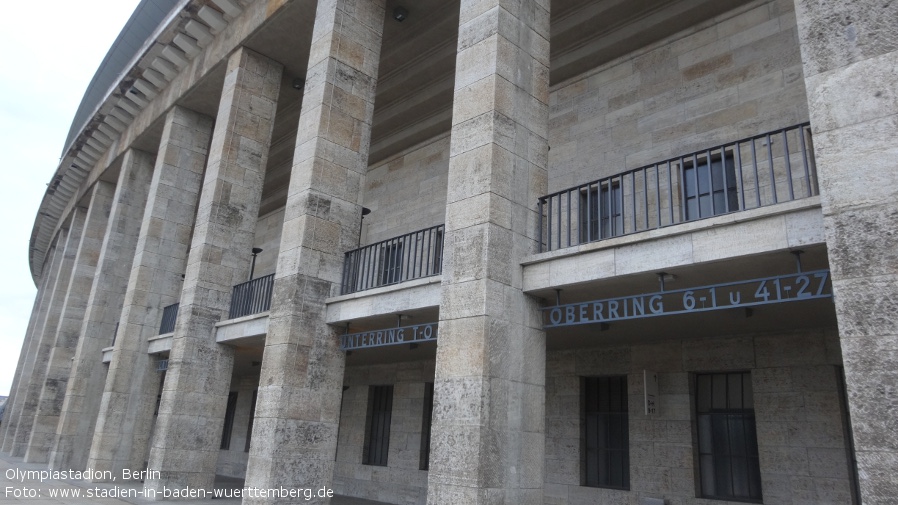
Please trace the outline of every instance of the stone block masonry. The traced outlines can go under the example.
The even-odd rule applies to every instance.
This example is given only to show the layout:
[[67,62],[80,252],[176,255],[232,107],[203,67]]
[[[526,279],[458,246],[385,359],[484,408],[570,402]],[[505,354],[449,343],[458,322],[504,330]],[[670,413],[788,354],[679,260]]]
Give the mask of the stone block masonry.
[[[259,389],[246,484],[257,488],[330,486],[336,450],[344,360],[334,329],[326,324],[325,298],[339,293],[344,252],[358,246],[362,196],[367,163],[385,13],[383,1],[324,0],[318,3],[284,220]],[[288,503],[274,498],[245,498],[246,505]]]
[[169,361],[148,468],[159,472],[157,478],[148,478],[145,487],[162,493],[162,488],[188,487],[211,490],[214,480],[235,352],[232,347],[221,345],[214,341],[215,323],[227,317],[233,285],[246,281],[249,275],[251,256],[282,71],[281,65],[246,48],[240,48],[230,56],[199,203]]
[[182,281],[200,193],[213,124],[213,118],[176,106],[166,116],[162,137],[153,172],[120,318],[120,325],[106,382],[88,462],[89,468],[120,474],[123,468],[143,468],[146,464],[160,377],[155,370],[155,357],[147,354],[148,339],[158,334],[163,308],[180,300]]
[[88,300],[83,293],[88,293],[93,282],[113,200],[115,185],[99,180],[94,186],[85,218],[85,222],[54,341],[50,352],[45,381],[41,388],[40,398],[25,458],[26,462],[47,463],[56,437],[56,431],[72,367],[72,362],[81,333],[82,324]]
[[895,140],[898,135],[898,39],[895,35],[898,3],[863,0],[832,2],[817,0],[796,0],[795,4],[809,110],[815,139],[826,238],[831,269],[862,502],[866,505],[894,503],[898,492],[898,399],[894,386],[898,381],[898,320],[894,317],[898,295],[898,237],[894,226],[898,213],[898,188],[894,181],[898,157]]
[[50,466],[57,469],[86,468],[89,449],[102,399],[107,370],[97,359],[102,349],[113,344],[131,269],[153,172],[154,156],[144,152],[132,149],[125,153],[96,270],[86,303],[83,321],[58,425],[53,449],[50,454]]
[[40,333],[35,335],[36,341],[32,373],[21,397],[21,407],[14,406],[13,415],[17,415],[17,426],[10,454],[17,457],[24,457],[27,451],[41,392],[47,376],[51,352],[56,340],[56,335],[62,315],[69,284],[85,222],[86,208],[77,208],[72,215],[61,258],[52,290],[52,295]]

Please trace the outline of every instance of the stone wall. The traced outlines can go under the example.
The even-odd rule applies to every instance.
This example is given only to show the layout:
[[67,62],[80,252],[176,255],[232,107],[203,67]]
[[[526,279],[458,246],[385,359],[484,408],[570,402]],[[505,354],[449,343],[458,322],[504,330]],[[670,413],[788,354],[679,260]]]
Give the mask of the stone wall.
[[363,245],[383,240],[410,232],[444,223],[449,159],[449,135],[441,135],[369,167],[364,196],[364,206],[373,211],[364,220],[361,241]]
[[792,0],[769,0],[753,2],[603,65],[571,80],[553,86],[550,102],[549,192],[556,191],[641,166],[805,121],[809,118]]
[[[335,493],[404,505],[425,504],[427,492],[427,472],[420,469],[421,432],[423,419],[425,382],[432,382],[434,377],[434,359],[423,361],[407,362],[379,365],[347,366],[345,375],[336,464],[333,479]],[[369,385],[390,385],[394,387],[387,467],[367,465],[362,464]]]
[[254,277],[261,277],[275,272],[278,253],[280,244],[284,213],[284,207],[259,217],[257,221],[254,239],[254,247],[261,247],[264,251],[259,253],[256,259]]
[[[806,332],[687,340],[674,338],[657,343],[550,352],[547,359],[546,411],[547,415],[545,503],[571,505],[605,503],[635,503],[635,496],[665,498],[670,505],[727,503],[696,498],[693,374],[699,372],[747,371],[751,373],[764,503],[768,505],[810,503],[840,505],[852,503],[838,378],[841,356],[836,331],[815,330]],[[580,376],[626,375],[628,387],[630,479],[630,492],[580,486]],[[645,416],[643,369],[659,373],[660,413],[655,417]]]

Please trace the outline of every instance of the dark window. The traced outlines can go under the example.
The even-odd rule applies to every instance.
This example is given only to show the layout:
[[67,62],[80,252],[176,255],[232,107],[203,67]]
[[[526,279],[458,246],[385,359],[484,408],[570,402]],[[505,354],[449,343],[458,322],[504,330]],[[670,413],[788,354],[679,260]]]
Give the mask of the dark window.
[[582,484],[591,487],[600,487],[620,489],[629,489],[629,459],[627,383],[625,375],[615,377],[586,377],[582,379],[582,399],[583,411],[582,434]]
[[421,436],[421,449],[419,470],[429,470],[429,464],[430,442],[432,421],[434,390],[434,383],[426,381],[423,404],[423,412]]
[[439,230],[435,232],[432,268],[432,272],[435,274],[441,273],[443,253],[443,231]]
[[381,252],[381,285],[397,283],[401,280],[402,270],[402,243],[392,243],[383,246]]
[[696,376],[697,426],[701,496],[709,498],[761,501],[761,484],[750,373],[733,373],[701,374]]
[[392,384],[382,386],[370,386],[366,425],[367,426],[363,456],[363,464],[370,465],[387,466],[387,461],[389,445],[393,388]]
[[257,397],[258,390],[254,390],[251,401],[250,412],[246,437],[246,440],[244,452],[249,452],[252,432],[254,420]]
[[598,185],[589,187],[589,190],[580,190],[580,242],[588,242],[623,234],[622,199],[622,190],[619,182],[607,183],[601,183],[601,193]]
[[222,434],[220,449],[225,450],[229,450],[232,429],[236,410],[237,392],[230,392],[228,395],[227,405]]
[[711,156],[711,163],[709,168],[707,155],[684,160],[682,172],[685,220],[693,220],[738,210],[737,184],[735,174],[735,167],[732,155],[728,154],[721,160],[720,156]]

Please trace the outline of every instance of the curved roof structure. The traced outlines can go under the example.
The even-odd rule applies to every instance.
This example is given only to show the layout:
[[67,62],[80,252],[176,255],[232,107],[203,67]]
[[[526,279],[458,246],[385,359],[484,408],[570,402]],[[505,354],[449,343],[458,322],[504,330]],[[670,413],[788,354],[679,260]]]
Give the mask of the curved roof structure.
[[110,48],[87,88],[75,115],[63,147],[62,156],[105,97],[111,87],[115,85],[122,73],[126,71],[147,40],[180,0],[142,0],[133,13]]

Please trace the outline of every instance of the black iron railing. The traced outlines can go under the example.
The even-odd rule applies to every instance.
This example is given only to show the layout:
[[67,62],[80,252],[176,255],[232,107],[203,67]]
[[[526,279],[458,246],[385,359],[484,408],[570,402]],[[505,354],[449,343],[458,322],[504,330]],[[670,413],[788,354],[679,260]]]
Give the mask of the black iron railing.
[[264,312],[270,309],[273,284],[274,278],[274,273],[233,286],[233,289],[229,313],[229,319],[237,318],[253,314]]
[[362,247],[345,253],[341,294],[346,294],[440,274],[442,266],[444,225],[438,225]]
[[816,175],[809,123],[803,123],[658,162],[547,195],[538,200],[540,252],[548,251],[738,211],[747,210],[808,197],[818,194]]
[[161,335],[174,332],[179,305],[179,303],[176,303],[163,308],[163,313],[159,333]]

